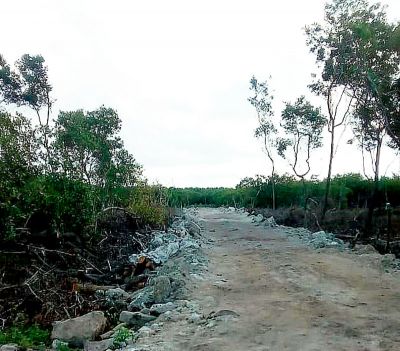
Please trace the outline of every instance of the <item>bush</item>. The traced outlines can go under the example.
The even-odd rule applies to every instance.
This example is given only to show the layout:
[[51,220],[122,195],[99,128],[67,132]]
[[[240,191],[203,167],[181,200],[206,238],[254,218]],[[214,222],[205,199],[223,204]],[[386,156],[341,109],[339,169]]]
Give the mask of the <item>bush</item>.
[[113,346],[115,349],[120,348],[121,348],[121,344],[125,343],[134,339],[134,333],[130,330],[125,327],[120,327],[116,332],[113,338]]
[[144,184],[131,190],[127,206],[130,211],[139,217],[140,217],[141,221],[154,227],[161,227],[166,224],[168,219],[167,202],[167,196],[164,189],[160,186],[151,186]]

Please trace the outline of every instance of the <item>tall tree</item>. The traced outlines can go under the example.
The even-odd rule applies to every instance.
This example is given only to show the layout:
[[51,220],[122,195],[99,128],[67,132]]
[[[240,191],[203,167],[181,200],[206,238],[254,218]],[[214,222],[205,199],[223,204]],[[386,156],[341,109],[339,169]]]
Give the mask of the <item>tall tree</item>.
[[322,219],[324,218],[328,207],[328,200],[330,192],[334,155],[337,148],[336,141],[336,137],[337,129],[345,125],[350,114],[352,106],[354,102],[354,94],[349,86],[345,81],[345,77],[352,74],[351,60],[349,61],[351,54],[348,50],[347,44],[350,39],[345,30],[341,27],[339,22],[341,17],[337,12],[340,0],[334,3],[325,5],[325,21],[324,25],[315,23],[305,28],[307,36],[307,43],[312,53],[316,55],[316,59],[317,65],[322,69],[320,75],[313,74],[314,82],[310,84],[310,88],[316,95],[325,97],[328,116],[327,130],[330,136],[330,149],[325,191],[322,213]]
[[[340,125],[351,114],[355,117],[354,121],[356,126],[355,130],[362,147],[367,148],[370,153],[373,148],[375,152],[374,171],[375,179],[379,179],[379,164],[381,148],[385,131],[389,128],[387,107],[384,102],[386,98],[387,87],[391,85],[394,77],[398,71],[399,59],[398,54],[399,28],[388,22],[385,9],[379,4],[370,5],[367,0],[334,0],[325,5],[325,24],[314,24],[306,28],[307,40],[311,52],[315,53],[317,62],[322,68],[321,77],[311,85],[312,90],[325,96],[327,100],[329,119],[328,128],[331,135],[331,150],[323,213],[327,211],[327,201],[329,193],[334,147],[334,133],[336,126]],[[341,107],[331,105],[335,94],[338,102],[345,105]],[[341,111],[341,117],[336,125],[337,111]]]
[[281,126],[286,134],[286,138],[279,138],[278,143],[278,149],[279,155],[288,161],[296,177],[300,179],[304,185],[305,205],[306,204],[305,177],[308,175],[311,169],[310,161],[311,157],[311,151],[316,149],[322,146],[322,131],[326,123],[326,118],[321,114],[321,109],[315,107],[302,96],[293,103],[286,103],[281,115]]
[[253,93],[253,96],[248,99],[249,101],[256,110],[258,119],[258,126],[255,131],[255,137],[263,140],[264,150],[271,164],[271,176],[270,176],[272,192],[272,208],[275,209],[276,207],[275,180],[276,176],[275,167],[275,160],[273,151],[276,146],[277,134],[277,129],[273,120],[274,114],[272,107],[273,96],[270,92],[268,81],[260,82],[253,76],[250,82],[250,89]]
[[25,106],[31,108],[35,113],[37,117],[39,125],[37,129],[40,135],[39,138],[45,150],[43,157],[45,162],[45,168],[50,169],[50,117],[53,101],[50,95],[52,90],[48,77],[48,70],[43,57],[39,55],[33,56],[26,54],[16,61],[15,70],[11,68],[2,55],[0,55],[0,98],[2,103],[9,104],[14,104],[17,106]]
[[25,197],[24,190],[25,185],[34,177],[38,174],[37,161],[37,145],[34,137],[34,133],[29,120],[18,114],[12,115],[6,112],[0,110],[0,240],[5,236],[13,235],[14,226],[23,215],[23,211],[17,205],[19,201]]
[[116,186],[132,186],[136,185],[141,175],[142,168],[136,161],[133,156],[126,151],[118,134],[121,128],[121,120],[115,110],[103,106],[96,110],[86,112],[81,110],[66,112],[60,112],[55,125],[55,139],[52,146],[57,154],[58,166],[61,172],[70,178],[82,181],[99,187],[108,192]]
[[384,104],[387,108],[388,114],[387,112],[388,126],[388,133],[391,139],[391,145],[395,148],[400,149],[400,78],[398,78],[390,86],[388,91],[385,95],[385,99]]
[[371,235],[373,211],[378,205],[378,196],[379,190],[381,154],[385,136],[389,131],[393,141],[397,141],[394,145],[398,144],[398,139],[391,129],[390,120],[396,110],[396,105],[390,103],[391,88],[393,85],[393,81],[399,72],[399,57],[397,53],[391,46],[391,39],[396,26],[387,23],[386,14],[377,4],[375,8],[370,9],[371,16],[375,21],[366,19],[352,25],[355,41],[354,49],[358,51],[357,56],[361,58],[358,63],[359,71],[359,80],[352,80],[352,88],[356,94],[357,104],[354,114],[355,126],[355,131],[361,146],[371,154],[374,185],[368,205],[368,215],[365,230],[365,235]]

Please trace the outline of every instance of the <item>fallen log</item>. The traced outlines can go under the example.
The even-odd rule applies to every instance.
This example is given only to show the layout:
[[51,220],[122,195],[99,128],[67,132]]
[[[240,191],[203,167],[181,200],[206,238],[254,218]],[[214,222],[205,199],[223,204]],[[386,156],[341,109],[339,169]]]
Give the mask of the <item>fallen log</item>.
[[136,290],[144,287],[148,279],[148,276],[143,274],[142,275],[129,277],[125,279],[125,290],[127,291]]
[[335,237],[342,240],[349,241],[354,240],[355,236],[354,235],[342,234],[335,234]]
[[79,283],[75,282],[73,285],[73,291],[74,291],[86,294],[93,294],[97,291],[106,291],[110,289],[114,289],[118,286],[112,285],[106,286],[102,285],[98,285],[89,283]]

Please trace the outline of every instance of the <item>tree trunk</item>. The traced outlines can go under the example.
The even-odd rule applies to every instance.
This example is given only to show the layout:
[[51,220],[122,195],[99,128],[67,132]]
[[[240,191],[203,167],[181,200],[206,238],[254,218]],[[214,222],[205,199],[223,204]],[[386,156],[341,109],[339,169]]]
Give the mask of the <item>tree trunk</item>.
[[308,220],[307,215],[308,215],[307,206],[307,198],[306,183],[304,177],[302,177],[301,180],[303,187],[303,192],[304,210],[304,228],[307,228],[308,224]]
[[373,233],[372,227],[373,217],[373,210],[377,207],[379,188],[379,171],[380,161],[382,142],[382,137],[378,142],[376,153],[374,176],[374,183],[372,192],[370,200],[368,204],[368,213],[366,222],[365,233],[365,237],[370,237]]
[[275,175],[273,171],[271,180],[272,190],[272,209],[275,210],[276,208],[276,204],[275,187]]
[[390,243],[392,235],[392,210],[390,206],[391,205],[387,206],[387,238],[386,251],[389,252],[390,247]]
[[276,205],[275,190],[275,183],[273,180],[272,185],[272,209],[274,210],[276,209]]
[[328,171],[328,175],[327,175],[325,192],[324,201],[322,215],[321,219],[324,220],[328,207],[328,201],[331,183],[332,167],[333,161],[334,147],[335,133],[335,129],[333,125],[331,132],[330,155]]

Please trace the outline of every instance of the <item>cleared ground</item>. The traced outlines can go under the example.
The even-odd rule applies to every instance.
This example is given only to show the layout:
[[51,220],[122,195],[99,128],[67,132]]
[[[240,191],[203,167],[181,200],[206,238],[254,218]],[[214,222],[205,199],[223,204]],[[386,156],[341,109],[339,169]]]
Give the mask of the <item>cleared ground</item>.
[[398,277],[384,272],[376,254],[359,255],[331,250],[318,252],[288,239],[282,228],[270,229],[253,224],[246,215],[234,212],[226,213],[217,209],[200,209],[199,216],[203,219],[204,235],[214,241],[203,249],[210,260],[209,269],[203,280],[195,280],[191,284],[191,301],[197,301],[205,318],[212,311],[228,310],[236,312],[239,317],[216,322],[190,323],[184,319],[165,322],[161,332],[151,337],[154,350],[330,350],[400,350],[400,281]]

